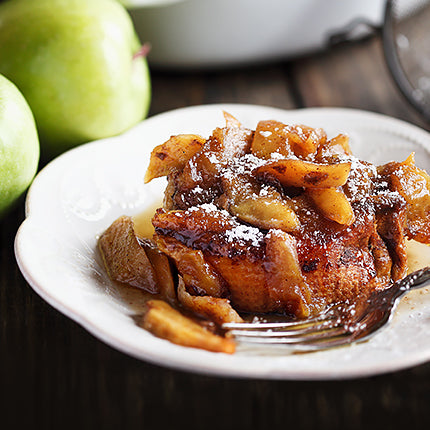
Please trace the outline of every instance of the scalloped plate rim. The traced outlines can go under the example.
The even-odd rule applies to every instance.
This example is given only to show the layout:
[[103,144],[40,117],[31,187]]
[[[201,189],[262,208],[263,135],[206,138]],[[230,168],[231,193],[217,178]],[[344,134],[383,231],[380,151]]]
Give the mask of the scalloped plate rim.
[[[405,134],[430,145],[430,135],[418,127],[400,120],[377,113],[347,108],[308,108],[288,110],[266,106],[235,104],[211,104],[181,108],[159,114],[144,121],[124,134],[86,144],[67,152],[51,162],[39,172],[28,192],[26,203],[26,218],[18,230],[15,241],[15,252],[19,268],[29,284],[45,301],[68,317],[75,321],[96,337],[112,347],[136,358],[145,360],[156,364],[183,370],[220,376],[272,379],[288,379],[313,380],[361,377],[394,371],[422,363],[430,360],[430,348],[425,351],[419,351],[405,358],[393,359],[383,366],[357,363],[349,367],[336,369],[304,368],[297,370],[285,368],[289,356],[280,357],[240,356],[226,356],[174,345],[166,341],[151,337],[148,341],[149,347],[143,349],[114,337],[90,317],[66,302],[53,291],[37,282],[33,277],[32,267],[25,252],[25,243],[28,233],[26,229],[33,230],[36,226],[37,215],[33,214],[33,208],[39,204],[33,201],[33,196],[40,192],[39,185],[42,179],[46,180],[61,163],[66,164],[69,159],[79,158],[88,151],[98,151],[102,146],[106,147],[126,139],[133,134],[152,127],[156,128],[158,122],[162,122],[181,115],[193,115],[197,112],[207,115],[213,115],[222,110],[249,112],[260,111],[266,115],[271,114],[314,116],[338,116],[354,120],[361,120],[382,125],[389,130]],[[349,352],[353,354],[361,345],[348,346]],[[334,352],[326,352],[313,353],[315,357]],[[261,363],[267,367],[260,368]],[[150,349],[155,346],[155,351]]]

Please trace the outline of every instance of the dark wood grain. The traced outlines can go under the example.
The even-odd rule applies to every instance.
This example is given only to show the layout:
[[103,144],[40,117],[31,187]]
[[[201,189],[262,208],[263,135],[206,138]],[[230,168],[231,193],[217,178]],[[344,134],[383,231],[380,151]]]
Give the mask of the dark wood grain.
[[[134,359],[110,348],[44,302],[26,283],[15,262],[13,244],[16,231],[24,217],[23,201],[0,224],[0,428],[5,429],[230,429],[279,429],[287,427],[302,429],[336,429],[391,428],[424,429],[430,426],[428,408],[430,397],[430,362],[402,371],[375,377],[337,381],[280,381],[219,378],[173,370]],[[153,98],[151,115],[179,107],[204,103],[231,102],[265,104],[285,108],[316,106],[343,106],[373,110],[419,124],[424,124],[397,92],[386,70],[381,56],[379,39],[372,39],[361,44],[339,47],[327,53],[286,63],[222,71],[183,73],[152,72]]]
[[380,37],[375,37],[354,45],[346,44],[337,47],[323,54],[297,61],[292,66],[294,84],[302,98],[301,103],[307,107],[319,107],[323,106],[357,108],[381,113],[413,123],[429,130],[429,124],[423,121],[419,115],[412,109],[397,89],[386,65]]
[[152,72],[153,92],[153,97],[150,114],[156,114],[168,110],[186,106],[210,103],[243,103],[265,105],[284,108],[293,108],[297,106],[297,102],[294,98],[289,79],[286,75],[288,68],[283,65],[274,65],[263,67],[254,67],[250,69],[241,69],[230,71],[190,73],[181,73],[177,74],[164,72]]

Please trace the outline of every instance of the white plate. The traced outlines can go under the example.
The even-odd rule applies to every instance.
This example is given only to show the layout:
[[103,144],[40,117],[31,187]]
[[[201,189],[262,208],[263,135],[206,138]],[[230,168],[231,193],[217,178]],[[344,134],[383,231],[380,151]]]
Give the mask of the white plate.
[[27,198],[27,217],[18,232],[15,243],[16,257],[23,275],[36,292],[54,307],[80,324],[95,336],[115,348],[135,357],[161,365],[196,372],[227,376],[284,379],[332,379],[365,376],[392,371],[422,363],[430,359],[430,295],[427,288],[412,293],[402,301],[390,327],[384,330],[369,342],[339,349],[307,354],[292,354],[278,350],[240,350],[232,356],[179,346],[153,336],[137,326],[133,317],[136,313],[134,300],[121,295],[107,278],[101,266],[96,249],[97,236],[122,214],[135,215],[160,201],[165,182],[163,178],[144,186],[143,179],[151,149],[176,133],[196,133],[207,137],[213,128],[223,125],[222,109],[232,113],[246,126],[254,128],[260,119],[275,119],[288,123],[299,123],[325,128],[330,137],[340,132],[350,134],[352,149],[358,157],[380,163],[394,159],[403,159],[414,150],[418,166],[430,170],[430,135],[421,129],[395,119],[376,114],[354,110],[325,108],[296,110],[291,111],[251,105],[210,105],[185,108],[162,114],[146,120],[123,135],[84,145],[60,156],[41,171],[32,185]]

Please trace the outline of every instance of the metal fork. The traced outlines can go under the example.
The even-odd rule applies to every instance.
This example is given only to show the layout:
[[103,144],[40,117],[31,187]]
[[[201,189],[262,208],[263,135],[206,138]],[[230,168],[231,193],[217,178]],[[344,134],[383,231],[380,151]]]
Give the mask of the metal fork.
[[333,306],[317,316],[309,319],[292,321],[274,322],[224,323],[223,327],[227,332],[227,336],[232,336],[240,343],[267,345],[285,345],[295,350],[306,351],[313,351],[337,347],[367,340],[390,321],[400,298],[412,289],[424,287],[430,278],[430,266],[410,274],[401,280],[394,283],[388,288],[371,294],[368,299],[360,301]]

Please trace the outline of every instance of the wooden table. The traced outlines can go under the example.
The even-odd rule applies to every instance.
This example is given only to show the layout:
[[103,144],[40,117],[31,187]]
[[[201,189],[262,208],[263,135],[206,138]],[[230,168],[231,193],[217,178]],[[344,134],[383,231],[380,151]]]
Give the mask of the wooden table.
[[[311,382],[226,379],[181,372],[138,361],[108,347],[40,299],[25,282],[15,262],[13,247],[15,233],[23,218],[24,206],[22,201],[0,224],[0,395],[0,429],[21,429],[27,423],[29,429],[180,429],[184,428],[213,429],[266,429],[297,428],[301,429],[430,428],[430,363],[399,372],[361,379]],[[205,103],[234,102],[269,105],[284,108],[324,106],[338,106],[365,109],[390,115],[428,128],[406,103],[393,84],[384,64],[379,37],[375,37],[357,44],[337,47],[326,53],[289,62],[223,71],[177,73],[153,71],[153,98],[151,115],[179,107]]]

